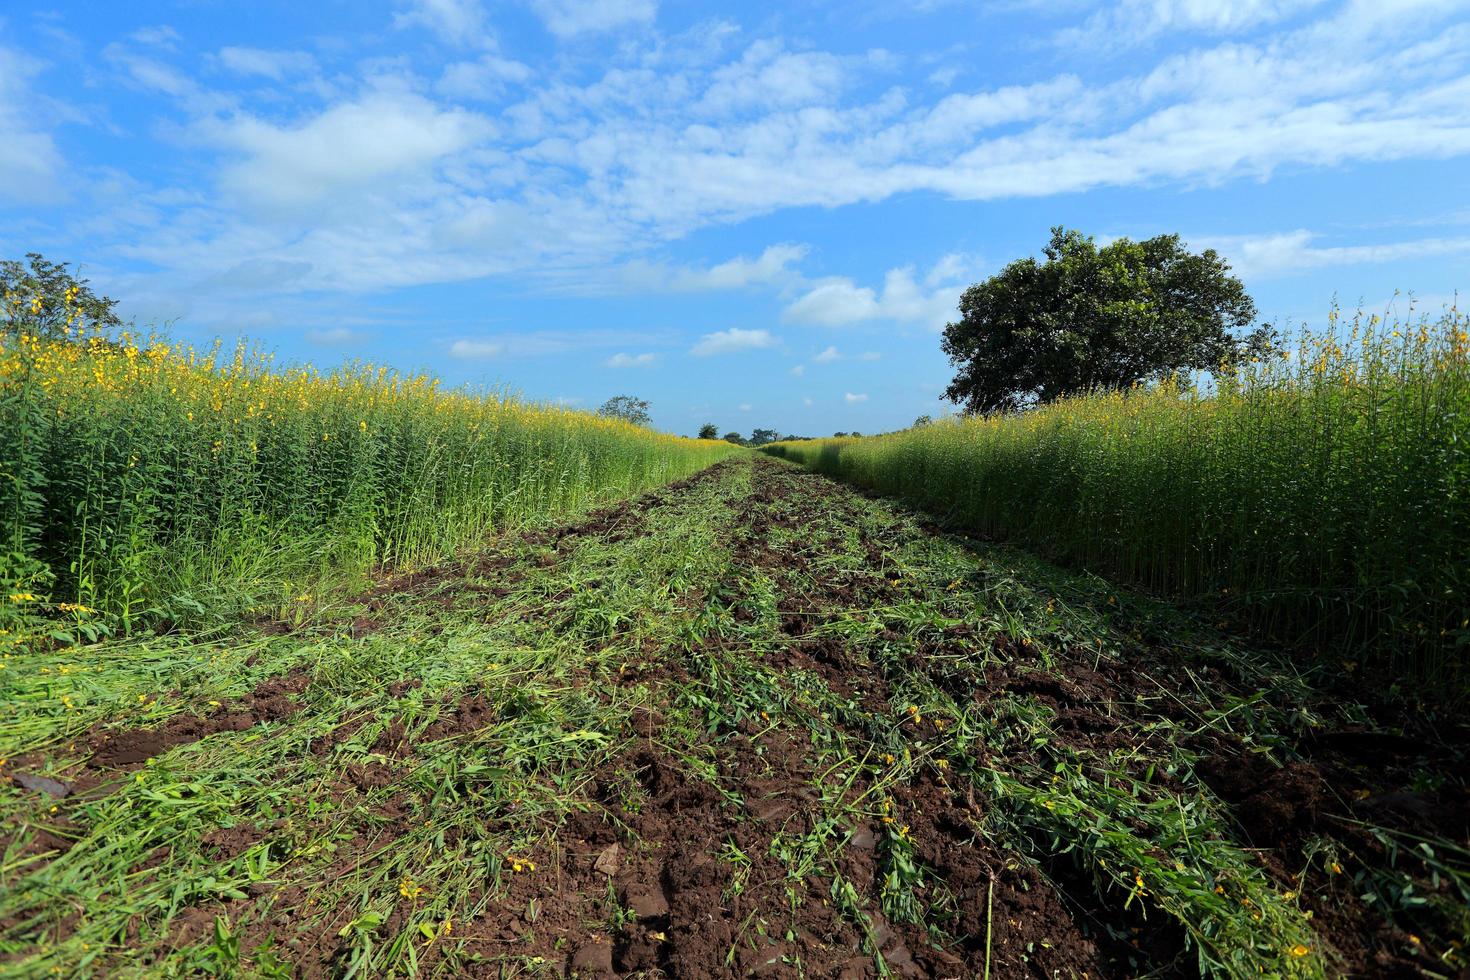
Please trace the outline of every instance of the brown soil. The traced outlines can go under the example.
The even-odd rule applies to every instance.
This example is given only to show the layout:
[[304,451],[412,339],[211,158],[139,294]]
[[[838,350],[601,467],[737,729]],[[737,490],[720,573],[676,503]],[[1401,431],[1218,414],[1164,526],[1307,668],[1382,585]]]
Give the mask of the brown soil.
[[302,707],[293,697],[304,691],[311,680],[304,672],[265,680],[246,698],[225,704],[209,715],[175,715],[155,728],[119,731],[98,730],[85,738],[92,752],[87,764],[90,768],[105,770],[132,770],[168,750],[220,732],[245,730],[259,724],[284,720]]
[[[830,860],[799,876],[779,854],[822,828],[821,774],[807,731],[786,724],[717,725],[699,744],[672,746],[664,742],[666,703],[632,712],[627,741],[572,801],[574,809],[514,871],[511,855],[499,880],[484,880],[463,903],[479,913],[453,925],[457,975],[500,977],[508,960],[541,956],[554,971],[581,977],[806,977],[857,980],[887,972],[900,977],[1093,978],[1192,975],[1178,932],[1162,914],[1142,917],[1096,895],[1094,882],[1066,856],[1031,863],[988,836],[985,821],[997,802],[934,771],[888,788],[891,824],[865,817],[826,833]],[[1312,843],[1326,837],[1363,862],[1387,861],[1381,844],[1351,819],[1466,840],[1470,827],[1463,744],[1345,727],[1305,735],[1268,756],[1217,734],[1187,744],[1201,759],[1195,772],[1168,776],[1182,788],[1203,786],[1231,807],[1242,837],[1286,886],[1305,866]],[[908,525],[877,541],[858,520],[859,498],[826,478],[758,460],[752,490],[734,509],[730,543],[737,569],[775,583],[781,641],[764,662],[785,677],[799,669],[854,704],[854,717],[902,711],[892,698],[899,679],[823,626],[902,599],[886,557],[898,543],[935,531]],[[1082,756],[1136,748],[1145,762],[1152,751],[1140,723],[1167,717],[1189,728],[1212,698],[1252,693],[1233,682],[1226,665],[1190,664],[1210,693],[1176,680],[1178,661],[1157,647],[1126,663],[1077,649],[1047,667],[1027,644],[960,624],[925,636],[920,648],[932,680],[953,697],[983,706],[1021,697],[1054,712],[1059,739]],[[461,690],[441,703],[437,719],[414,741],[402,721],[390,720],[370,747],[379,759],[346,763],[336,783],[318,789],[330,802],[373,803],[369,819],[348,831],[325,874],[342,876],[374,867],[380,853],[433,815],[408,785],[413,757],[425,742],[465,739],[502,720],[494,704],[476,690]],[[395,592],[508,595],[525,560],[556,563],[578,537],[623,541],[647,532],[658,511],[733,461],[632,501],[591,512],[574,523],[514,536],[475,560],[386,580],[365,598],[369,613],[382,613]],[[252,898],[184,911],[171,925],[170,947],[206,940],[217,914],[233,922],[245,951],[271,940],[304,978],[342,975],[355,908],[317,908],[309,880],[262,887]],[[1353,976],[1422,977],[1405,933],[1364,904],[1346,876],[1336,879],[1311,869],[1302,900]],[[92,734],[89,767],[128,771],[172,746],[290,716],[307,678],[277,678],[209,716],[178,716],[151,730]],[[646,685],[663,696],[702,679],[694,656],[651,648],[614,683]],[[913,893],[924,927],[883,914],[886,877],[894,858],[899,827],[923,874]],[[280,828],[245,823],[212,831],[203,841],[211,855],[231,858],[274,838]],[[810,581],[814,560],[857,526],[859,559]],[[326,753],[378,719],[359,717],[311,747]],[[33,855],[70,846],[59,834],[38,830],[27,845]],[[871,782],[864,776],[845,788],[847,799],[871,813]],[[513,808],[485,816],[486,829],[528,828]],[[750,654],[713,636],[697,653],[715,659]],[[737,622],[763,615],[737,591],[727,601]],[[409,920],[406,902],[375,933],[386,941]],[[422,971],[442,964],[443,944],[431,943],[417,955]],[[937,733],[931,720],[905,729],[914,748]],[[836,899],[844,881],[865,913],[856,916]],[[704,779],[683,752],[713,765],[715,782]],[[354,635],[377,628],[369,614],[352,625]],[[417,685],[405,680],[388,689],[397,698]]]

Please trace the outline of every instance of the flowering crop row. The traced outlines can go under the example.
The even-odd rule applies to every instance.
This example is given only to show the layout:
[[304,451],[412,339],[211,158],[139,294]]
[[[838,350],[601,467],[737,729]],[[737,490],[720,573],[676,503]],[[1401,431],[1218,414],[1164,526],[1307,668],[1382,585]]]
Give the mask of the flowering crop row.
[[140,619],[194,620],[226,599],[238,603],[334,570],[414,566],[443,557],[502,525],[575,509],[682,477],[733,451],[728,444],[677,438],[590,414],[525,403],[512,396],[443,389],[436,380],[359,364],[324,374],[309,367],[277,370],[263,354],[248,350],[195,352],[156,339],[95,337],[52,341],[13,333],[0,338],[0,625],[27,612],[99,613],[104,621],[127,628]]
[[1304,334],[1297,348],[1251,364],[1203,389],[1168,384],[1069,398],[1016,415],[955,420],[878,437],[778,444],[770,451],[871,489],[901,495],[974,531],[1005,535],[1167,596],[1211,596],[1239,618],[1283,640],[1345,652],[1371,648],[1379,656],[1429,667],[1464,666],[1470,635],[1470,342],[1466,317],[1453,310],[1438,322],[1396,326],[1361,316],[1322,335]]

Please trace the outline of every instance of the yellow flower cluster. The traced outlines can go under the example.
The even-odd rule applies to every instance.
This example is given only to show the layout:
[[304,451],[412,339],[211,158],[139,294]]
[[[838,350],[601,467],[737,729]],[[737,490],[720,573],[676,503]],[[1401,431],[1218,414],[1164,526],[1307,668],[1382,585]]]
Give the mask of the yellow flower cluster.
[[[0,478],[21,492],[0,492],[0,520],[16,524],[6,507],[26,506],[34,540],[68,542],[75,552],[47,556],[67,613],[98,609],[110,616],[164,596],[149,588],[188,589],[188,583],[161,583],[145,577],[162,564],[204,568],[216,562],[219,533],[277,546],[298,539],[340,538],[358,550],[341,560],[422,565],[471,542],[495,525],[573,508],[605,492],[627,493],[687,475],[735,451],[729,444],[664,435],[623,421],[524,400],[504,390],[445,389],[436,378],[359,363],[325,373],[311,366],[278,368],[270,355],[244,345],[197,350],[153,336],[94,334],[53,341],[29,334],[0,336],[0,403],[23,404],[36,410],[0,414],[0,444],[25,447],[30,459],[0,456]],[[11,604],[38,602],[19,578],[8,583]],[[47,480],[23,486],[41,458],[53,461]],[[167,564],[144,557],[162,547],[171,553]],[[250,565],[231,540],[232,561]]]

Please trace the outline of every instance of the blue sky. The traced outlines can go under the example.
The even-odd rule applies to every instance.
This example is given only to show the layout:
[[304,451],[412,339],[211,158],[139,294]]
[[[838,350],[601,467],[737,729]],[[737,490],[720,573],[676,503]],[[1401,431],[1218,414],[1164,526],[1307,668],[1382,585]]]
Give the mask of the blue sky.
[[1216,247],[1233,263],[1268,320],[1321,322],[1333,298],[1382,310],[1400,290],[1435,311],[1467,283],[1470,248],[1470,0],[949,0],[831,0],[694,4],[660,0],[368,0],[19,3],[0,10],[0,257],[34,251],[76,264],[141,323],[165,323],[180,340],[247,335],[287,358],[326,365],[357,357],[591,408],[624,391],[651,399],[658,427],[688,433],[705,421],[747,433],[757,426],[804,434],[892,429],[946,409],[937,396],[951,375],[937,341],[963,287],[1040,248],[1058,223],[1104,238],[1178,232],[1194,247]]

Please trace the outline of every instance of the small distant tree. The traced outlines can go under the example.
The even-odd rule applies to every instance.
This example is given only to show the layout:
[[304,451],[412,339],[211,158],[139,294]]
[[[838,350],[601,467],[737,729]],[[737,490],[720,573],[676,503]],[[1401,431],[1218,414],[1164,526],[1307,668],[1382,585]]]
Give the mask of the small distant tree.
[[749,444],[755,446],[759,446],[768,444],[777,440],[779,434],[775,429],[755,428],[749,440]]
[[0,311],[5,335],[16,336],[24,333],[50,340],[63,340],[93,329],[104,332],[124,325],[115,312],[117,301],[94,293],[86,279],[79,279],[70,274],[65,263],[52,263],[36,253],[27,253],[28,264],[13,260],[0,261]]
[[862,433],[856,430],[854,430],[847,434],[854,438],[861,437]]
[[931,416],[927,414],[922,414],[915,419],[912,427],[915,428],[923,427],[932,424],[933,420]]
[[722,438],[726,441],[738,445],[744,445],[745,441],[741,435],[737,432],[727,432]]
[[833,434],[833,438],[843,438],[848,437],[849,433],[842,431],[838,431]]
[[718,430],[715,424],[711,423],[706,423],[700,427],[697,438],[713,440],[719,438]]
[[628,395],[618,395],[607,400],[598,411],[599,415],[623,420],[639,426],[648,426],[652,422],[649,414],[650,402]]
[[1246,355],[1268,348],[1274,332],[1267,325],[1244,337],[1240,334],[1255,318],[1256,308],[1239,279],[1229,274],[1229,266],[1213,249],[1194,254],[1184,248],[1178,235],[1163,235],[1137,242],[1123,238],[1098,249],[1092,238],[1057,226],[1045,251],[1045,261],[1027,258],[1011,263],[995,276],[966,290],[959,301],[960,319],[945,328],[942,348],[958,371],[944,395],[974,413],[1013,411],[1083,391],[1127,389],[1132,384],[1195,371],[1214,372]]

